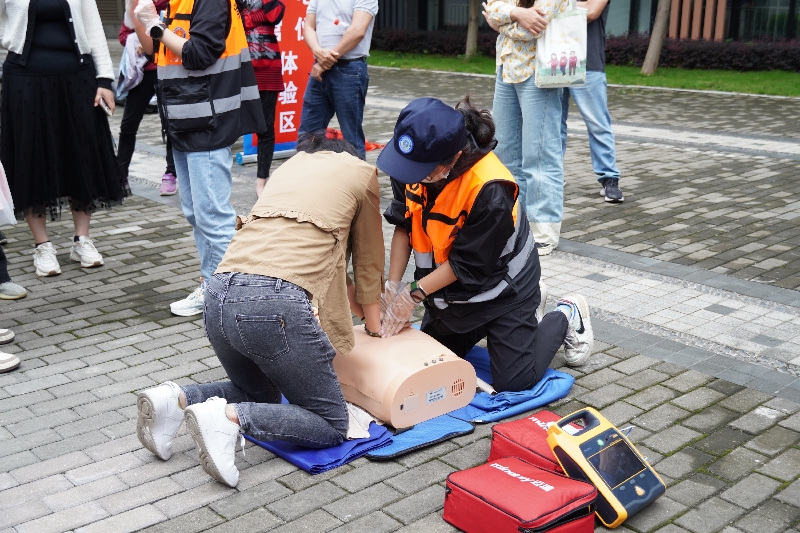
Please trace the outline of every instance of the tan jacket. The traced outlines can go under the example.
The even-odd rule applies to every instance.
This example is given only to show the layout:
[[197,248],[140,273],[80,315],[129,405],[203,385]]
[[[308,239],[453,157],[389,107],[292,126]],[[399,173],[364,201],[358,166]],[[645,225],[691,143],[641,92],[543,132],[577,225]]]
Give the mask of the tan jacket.
[[334,347],[345,355],[354,347],[351,315],[347,298],[347,263],[352,255],[357,301],[362,304],[379,303],[382,287],[385,257],[376,167],[348,154],[328,152],[318,152],[313,154],[299,153],[287,161],[270,177],[260,198],[233,238],[216,272],[237,272],[275,277],[296,284],[311,293],[318,303],[321,325]]

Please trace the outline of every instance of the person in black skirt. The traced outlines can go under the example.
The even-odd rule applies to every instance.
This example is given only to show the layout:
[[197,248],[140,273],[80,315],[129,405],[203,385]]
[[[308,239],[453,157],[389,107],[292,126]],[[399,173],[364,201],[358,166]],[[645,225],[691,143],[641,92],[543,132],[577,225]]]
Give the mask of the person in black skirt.
[[89,237],[90,216],[98,208],[119,204],[129,191],[120,179],[106,112],[113,113],[115,104],[110,85],[114,76],[110,57],[96,3],[92,0],[4,0],[0,5],[0,21],[3,29],[0,44],[9,51],[3,66],[3,88],[0,106],[0,159],[5,167],[17,217],[27,221],[35,241],[34,265],[38,276],[60,275],[61,269],[46,230],[46,220],[59,218],[63,207],[69,206],[73,216],[75,231],[69,258],[87,268],[102,266],[104,261]]

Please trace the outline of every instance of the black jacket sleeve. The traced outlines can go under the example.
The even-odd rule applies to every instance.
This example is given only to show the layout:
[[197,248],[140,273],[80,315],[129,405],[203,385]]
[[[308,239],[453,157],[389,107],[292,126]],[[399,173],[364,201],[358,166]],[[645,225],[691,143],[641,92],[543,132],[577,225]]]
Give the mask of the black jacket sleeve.
[[182,62],[185,69],[197,71],[204,70],[212,65],[221,57],[226,47],[226,39],[231,27],[231,15],[230,2],[226,0],[195,0],[193,8],[189,39],[182,48]]
[[393,194],[393,198],[391,203],[384,213],[384,217],[387,222],[395,226],[405,227],[406,223],[405,216],[406,209],[405,194],[405,185],[392,178],[390,180]]
[[476,199],[472,209],[454,242],[449,255],[450,264],[459,282],[468,290],[480,290],[497,267],[502,252],[508,240],[514,232],[513,209],[516,198],[516,187],[511,183],[497,181],[484,186]]

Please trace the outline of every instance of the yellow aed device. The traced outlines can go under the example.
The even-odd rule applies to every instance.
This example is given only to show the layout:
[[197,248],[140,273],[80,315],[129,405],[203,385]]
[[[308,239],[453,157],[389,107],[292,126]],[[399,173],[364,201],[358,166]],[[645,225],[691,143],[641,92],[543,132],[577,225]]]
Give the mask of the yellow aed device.
[[585,408],[561,419],[548,427],[547,441],[565,473],[570,477],[590,482],[597,487],[596,513],[606,527],[615,528],[663,495],[666,489],[663,481],[625,435],[593,408]]

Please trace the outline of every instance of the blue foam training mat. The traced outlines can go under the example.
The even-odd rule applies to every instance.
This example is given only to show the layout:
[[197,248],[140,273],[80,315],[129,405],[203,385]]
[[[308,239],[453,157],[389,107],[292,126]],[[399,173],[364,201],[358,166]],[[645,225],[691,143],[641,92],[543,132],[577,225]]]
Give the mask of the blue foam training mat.
[[[574,376],[548,368],[542,379],[531,389],[518,392],[502,392],[493,396],[484,392],[477,393],[468,406],[447,414],[455,418],[476,423],[484,423],[498,421],[543,406],[566,396],[569,392],[574,382]],[[491,378],[488,349],[480,347],[474,347],[465,357],[474,366],[479,377],[491,384]]]
[[452,438],[473,433],[474,425],[470,422],[454,418],[445,414],[427,421],[417,424],[411,429],[393,436],[391,443],[376,450],[369,452],[366,457],[373,460],[388,460],[421,448],[427,447]]
[[244,434],[244,438],[264,448],[287,461],[312,474],[318,474],[331,470],[356,459],[391,442],[392,435],[386,428],[372,422],[369,428],[370,438],[347,440],[338,446],[322,449],[311,449],[283,441],[273,441],[263,442]]

